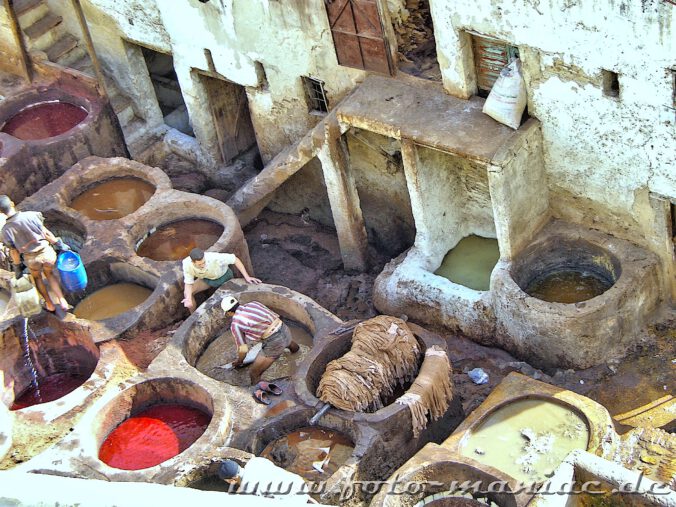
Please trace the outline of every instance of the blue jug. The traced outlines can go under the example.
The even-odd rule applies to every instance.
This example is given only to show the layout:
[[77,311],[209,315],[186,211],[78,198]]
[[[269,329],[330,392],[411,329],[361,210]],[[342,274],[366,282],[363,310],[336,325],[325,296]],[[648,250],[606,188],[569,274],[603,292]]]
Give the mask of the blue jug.
[[72,251],[66,251],[59,254],[56,266],[60,276],[63,287],[69,292],[77,292],[85,289],[88,282],[86,270],[79,255]]

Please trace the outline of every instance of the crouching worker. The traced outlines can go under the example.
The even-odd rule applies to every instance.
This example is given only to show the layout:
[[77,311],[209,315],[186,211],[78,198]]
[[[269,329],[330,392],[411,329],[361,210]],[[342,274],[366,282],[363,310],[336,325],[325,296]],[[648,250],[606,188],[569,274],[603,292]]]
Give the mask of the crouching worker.
[[234,460],[226,460],[221,463],[218,470],[218,477],[231,485],[231,492],[237,485],[239,494],[258,495],[288,502],[295,506],[304,503],[317,503],[308,495],[308,488],[303,478],[276,465],[266,458],[258,457],[253,457],[242,468]]
[[[232,318],[230,328],[238,353],[237,359],[232,365],[237,368],[241,367],[247,354],[250,342],[262,342],[262,349],[252,364],[250,371],[250,377],[252,385],[256,385],[264,371],[268,369],[283,353],[286,347],[294,354],[299,350],[299,345],[293,341],[291,333],[287,325],[283,323],[278,314],[274,312],[264,305],[255,301],[240,305],[236,298],[232,296],[225,296],[221,302],[221,306],[227,316]],[[253,397],[259,402],[265,404],[270,403],[265,393],[269,388],[266,383],[265,387],[257,386]],[[273,394],[282,394],[273,390]]]
[[229,266],[234,265],[248,283],[257,284],[261,283],[260,279],[249,276],[243,264],[235,255],[230,253],[207,252],[195,247],[182,262],[185,283],[183,304],[192,314],[195,310],[196,306],[194,295],[210,288],[217,288],[235,276]]
[[55,237],[44,225],[44,220],[42,214],[38,212],[26,211],[17,212],[14,204],[8,196],[0,194],[0,212],[6,216],[6,221],[0,233],[1,240],[9,249],[10,256],[15,274],[18,279],[22,276],[21,261],[27,266],[35,282],[36,287],[45,302],[45,306],[48,311],[54,312],[56,308],[42,278],[44,275],[56,299],[56,303],[62,311],[68,311],[70,307],[63,295],[58,279],[53,271],[57,258],[56,252],[52,246],[60,250],[71,250],[60,238]]

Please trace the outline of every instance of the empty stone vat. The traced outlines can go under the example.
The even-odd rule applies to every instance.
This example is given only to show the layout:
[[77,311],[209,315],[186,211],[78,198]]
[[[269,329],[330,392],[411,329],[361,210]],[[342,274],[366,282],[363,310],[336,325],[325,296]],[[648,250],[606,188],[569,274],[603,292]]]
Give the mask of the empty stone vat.
[[1,160],[0,165],[5,176],[0,184],[0,193],[7,193],[18,203],[62,174],[77,161],[90,155],[109,156],[126,155],[127,151],[119,124],[114,112],[106,100],[99,96],[94,89],[82,84],[63,83],[49,87],[34,87],[5,99],[0,106],[0,129],[9,137],[13,137],[27,148]]
[[174,337],[181,345],[184,356],[188,363],[212,378],[234,385],[250,386],[248,369],[226,370],[218,367],[236,359],[236,349],[229,331],[230,321],[226,319],[219,303],[226,294],[235,296],[241,304],[257,300],[280,315],[287,324],[301,347],[299,352],[292,354],[288,351],[264,373],[263,379],[272,380],[294,374],[303,358],[307,355],[317,338],[324,335],[337,326],[340,321],[309,298],[286,288],[263,284],[252,287],[234,280],[227,283],[202,305],[199,310],[181,326]]
[[28,353],[24,333],[24,319],[19,317],[3,323],[2,332],[2,352],[0,356],[0,368],[4,373],[5,386],[12,394],[9,402],[15,410],[54,401],[68,394],[87,381],[96,368],[99,357],[99,351],[92,338],[90,329],[71,320],[62,321],[50,314],[43,313],[31,319],[28,325]]
[[56,236],[61,238],[72,249],[78,252],[83,248],[87,238],[87,232],[85,227],[78,221],[69,216],[64,212],[57,210],[50,210],[43,213],[45,221],[45,226]]
[[[493,304],[498,322],[494,343],[539,367],[586,368],[627,354],[638,340],[642,329],[646,326],[660,299],[659,264],[656,256],[628,242],[594,231],[562,222],[552,222],[543,229],[535,240],[512,261],[500,260],[491,279]],[[572,303],[546,301],[541,298],[577,301]],[[528,291],[539,296],[534,298]]]
[[162,465],[170,466],[203,452],[209,435],[204,435],[214,414],[214,406],[211,397],[205,389],[187,379],[171,378],[161,378],[138,383],[127,389],[108,402],[99,413],[93,429],[97,454],[104,469],[116,468],[134,473],[147,473],[149,469]]

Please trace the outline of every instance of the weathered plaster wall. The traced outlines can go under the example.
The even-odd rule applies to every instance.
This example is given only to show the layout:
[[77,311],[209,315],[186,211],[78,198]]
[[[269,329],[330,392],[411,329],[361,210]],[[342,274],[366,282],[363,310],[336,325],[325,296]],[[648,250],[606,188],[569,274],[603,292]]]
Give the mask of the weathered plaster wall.
[[[660,244],[663,262],[672,262],[671,253],[664,250],[666,229],[654,226],[659,222],[647,198],[650,192],[676,198],[676,117],[672,107],[674,91],[670,69],[676,67],[674,27],[675,6],[660,0],[633,2],[606,0],[596,2],[531,0],[520,2],[505,0],[432,0],[431,5],[444,84],[449,92],[462,96],[475,88],[471,49],[466,32],[473,31],[505,41],[520,48],[528,91],[529,113],[541,120],[544,140],[543,155],[551,194],[550,203],[554,216],[602,229],[654,249]],[[603,95],[601,69],[617,72],[621,89],[619,99]]]
[[[122,43],[121,39],[174,55],[174,64],[197,139],[212,162],[217,159],[217,141],[211,125],[212,119],[205,90],[196,71],[210,71],[246,88],[253,121],[264,163],[268,161],[283,148],[299,139],[317,121],[317,117],[309,113],[300,76],[311,76],[325,81],[329,104],[336,104],[363,75],[361,71],[338,66],[322,0],[296,0],[292,2],[279,2],[267,0],[215,0],[204,4],[194,0],[187,0],[183,2],[126,0],[85,0],[83,3],[93,36],[102,58],[124,85],[153,123],[162,123],[153,104],[155,97],[148,97],[148,76],[133,47]],[[66,3],[52,1],[54,11],[66,10]],[[204,50],[210,51],[210,60]]]
[[355,129],[346,134],[345,138],[349,153],[349,162],[354,176],[369,241],[390,256],[395,256],[414,244],[415,226],[401,157],[399,141],[371,132]]

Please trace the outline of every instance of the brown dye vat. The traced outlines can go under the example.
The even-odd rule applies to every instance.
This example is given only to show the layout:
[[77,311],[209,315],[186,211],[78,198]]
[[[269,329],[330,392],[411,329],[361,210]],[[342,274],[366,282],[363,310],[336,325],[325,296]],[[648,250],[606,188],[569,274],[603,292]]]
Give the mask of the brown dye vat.
[[100,184],[82,193],[71,202],[70,207],[80,212],[89,218],[95,220],[109,220],[121,218],[132,213],[142,206],[154,193],[155,187],[149,183],[139,178],[127,177],[125,178],[115,178]]
[[557,271],[535,279],[534,281],[530,283],[526,291],[531,296],[548,302],[565,303],[575,303],[591,299],[602,294],[614,284],[594,273],[586,271],[582,271],[566,270],[567,271]]
[[170,261],[184,259],[193,248],[208,249],[218,240],[224,229],[222,225],[208,220],[200,219],[187,219],[164,225],[148,236],[139,246],[137,250],[138,255],[158,261]]
[[46,139],[60,135],[68,131],[83,121],[88,113],[84,108],[66,102],[54,101],[28,106],[10,119],[4,124],[1,131],[25,141]]
[[151,295],[152,291],[145,287],[131,283],[120,283],[111,285],[98,290],[87,297],[78,304],[73,313],[79,318],[99,321],[114,317],[132,309],[143,302]]
[[279,466],[289,471],[297,474],[309,481],[316,482],[328,479],[332,475],[346,462],[353,452],[354,444],[349,437],[337,431],[318,427],[303,427],[272,442],[263,449],[260,456],[269,459]]
[[[227,370],[221,367],[237,358],[237,352],[232,335],[229,329],[211,342],[200,356],[195,366],[201,372],[215,379],[234,385],[249,385],[249,367]],[[300,364],[312,348],[313,343],[312,337],[306,329],[294,321],[283,319],[289,328],[294,341],[299,344],[300,350],[293,354],[287,349],[282,356],[275,361],[263,374],[262,379],[269,381],[289,377],[296,372]]]

